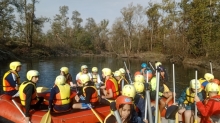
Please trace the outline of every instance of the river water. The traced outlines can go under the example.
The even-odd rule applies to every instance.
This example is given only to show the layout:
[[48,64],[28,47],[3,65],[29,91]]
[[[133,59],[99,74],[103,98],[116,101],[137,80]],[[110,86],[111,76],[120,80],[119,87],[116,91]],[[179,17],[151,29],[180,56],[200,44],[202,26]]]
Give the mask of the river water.
[[[139,59],[127,59],[108,57],[72,57],[66,58],[56,57],[58,58],[41,59],[37,59],[31,60],[24,62],[22,62],[22,70],[19,72],[21,81],[22,82],[26,80],[26,72],[31,69],[35,69],[39,71],[40,72],[40,76],[39,81],[36,86],[44,86],[50,88],[53,86],[55,78],[60,72],[60,68],[64,66],[68,67],[71,74],[74,80],[77,73],[80,72],[80,67],[85,64],[89,67],[89,71],[91,71],[91,68],[95,66],[99,68],[99,73],[101,76],[101,69],[105,67],[111,68],[113,72],[114,71],[122,67],[124,67],[124,60],[126,63],[128,68],[132,74],[133,75],[136,71],[140,70],[140,66],[142,62],[147,62]],[[176,90],[177,96],[178,96],[180,92],[188,86],[191,79],[195,78],[195,68],[198,69],[198,78],[199,78],[203,77],[206,72],[210,72],[210,69],[205,69],[193,66],[188,66],[180,64],[181,65],[175,65],[175,72]],[[167,83],[171,90],[172,90],[173,86],[172,81],[173,83],[173,75],[172,64],[168,62],[163,62],[162,64],[166,69],[168,73],[169,77],[169,83]],[[2,79],[5,72],[9,69],[9,65],[10,61],[4,61],[6,62],[1,62],[0,69],[0,75],[1,79]],[[219,78],[220,72],[214,71],[213,71],[215,78]],[[151,61],[153,65],[155,61]],[[2,85],[2,81],[1,83],[0,85]]]

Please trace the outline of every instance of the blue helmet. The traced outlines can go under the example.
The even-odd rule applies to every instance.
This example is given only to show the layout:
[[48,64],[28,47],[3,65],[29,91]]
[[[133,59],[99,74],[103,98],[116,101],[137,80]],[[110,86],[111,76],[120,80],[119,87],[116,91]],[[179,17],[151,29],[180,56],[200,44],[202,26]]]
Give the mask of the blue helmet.
[[141,66],[143,68],[147,68],[147,64],[146,63],[142,63]]

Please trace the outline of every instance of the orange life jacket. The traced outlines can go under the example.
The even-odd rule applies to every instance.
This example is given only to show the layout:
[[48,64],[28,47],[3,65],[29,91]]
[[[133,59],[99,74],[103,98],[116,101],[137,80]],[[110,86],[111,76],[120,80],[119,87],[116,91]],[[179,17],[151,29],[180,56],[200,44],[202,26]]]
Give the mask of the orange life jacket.
[[93,88],[95,91],[95,93],[93,93],[91,98],[90,101],[92,103],[94,103],[98,101],[98,96],[97,89],[93,86],[86,86],[84,87],[83,88],[83,93],[86,98],[86,96],[85,89],[89,87]]
[[[113,91],[113,98],[116,99],[118,96],[119,94],[118,84],[117,81],[114,78],[110,77],[108,80],[110,80],[114,84],[114,88],[112,88],[112,91]],[[106,82],[105,82],[105,86],[106,86]],[[108,81],[106,80],[106,81]],[[108,92],[108,91],[107,92]]]
[[60,105],[69,104],[70,102],[70,86],[67,84],[63,84],[65,85],[56,85],[58,88],[59,89],[59,93],[57,93],[53,102],[55,105]]
[[4,74],[3,79],[3,91],[9,91],[16,90],[15,87],[12,87],[9,82],[5,79],[8,75],[12,73],[15,74],[16,78],[16,84],[18,84],[19,86],[20,82],[20,77],[16,71],[10,70]]

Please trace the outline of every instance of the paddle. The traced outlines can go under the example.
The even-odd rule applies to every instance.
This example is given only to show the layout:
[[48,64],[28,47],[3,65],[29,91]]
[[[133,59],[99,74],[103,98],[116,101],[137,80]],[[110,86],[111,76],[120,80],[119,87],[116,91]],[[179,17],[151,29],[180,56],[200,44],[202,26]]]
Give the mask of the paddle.
[[[103,123],[102,119],[100,117],[92,107],[91,104],[87,104],[87,105],[95,115],[101,123]],[[81,94],[80,99],[85,100],[85,99]]]
[[[174,123],[175,122],[175,118],[178,111],[178,106],[176,105],[172,105],[171,106],[167,108],[165,116],[166,119],[170,119],[167,121],[170,123]],[[175,95],[175,69],[174,62],[172,66],[173,68],[173,92]],[[175,96],[173,97],[174,99],[174,104],[175,104]]]
[[211,74],[213,74],[212,63],[210,60],[210,66]]
[[156,71],[156,105],[155,109],[156,113],[155,118],[155,123],[159,123],[160,119],[158,122],[159,108],[159,104],[158,106],[159,102],[159,99],[158,101],[159,97],[159,90],[160,76],[160,71],[159,73],[157,68]]
[[51,123],[51,119],[50,110],[50,108],[47,113],[43,116],[40,122],[41,123]]
[[125,69],[126,67],[126,72],[128,75],[130,83],[131,85],[133,83],[131,79],[130,75],[127,71],[128,69],[125,61],[124,60]]
[[[25,115],[17,104],[14,100],[13,98],[12,101],[16,107],[20,112],[23,116],[25,119],[26,116]],[[29,123],[31,123],[30,120]]]
[[[195,85],[195,95],[197,95],[197,68],[195,71],[195,82],[196,80]],[[197,106],[195,104],[195,118],[194,123],[197,123]]]
[[156,67],[154,70],[154,68],[151,63],[150,61],[148,62],[152,69],[155,71],[156,68],[157,69]]
[[149,123],[153,123],[152,114],[151,107],[150,103],[151,105],[150,98],[150,93],[148,81],[148,72],[147,70],[146,84],[145,82],[146,87],[145,85],[146,89],[145,94],[145,121],[147,118],[147,110],[148,112],[148,119]]
[[37,93],[42,93],[50,89],[51,88],[43,87],[37,87],[36,89]]

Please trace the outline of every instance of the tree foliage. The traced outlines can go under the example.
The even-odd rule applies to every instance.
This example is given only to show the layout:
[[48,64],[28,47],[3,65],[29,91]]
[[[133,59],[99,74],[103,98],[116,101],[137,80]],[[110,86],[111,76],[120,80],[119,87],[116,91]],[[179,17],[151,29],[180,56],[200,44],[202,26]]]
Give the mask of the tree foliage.
[[[129,57],[131,55],[149,51],[165,53],[181,59],[185,57],[206,57],[217,58],[220,51],[220,1],[218,0],[182,0],[179,2],[175,2],[175,0],[162,0],[162,3],[154,3],[150,2],[147,6],[129,4],[121,9],[121,16],[115,19],[113,24],[109,26],[109,20],[104,19],[97,23],[94,18],[91,17],[84,20],[81,18],[81,14],[77,10],[69,12],[69,6],[60,6],[59,13],[50,19],[46,17],[36,17],[34,13],[39,8],[35,8],[35,4],[40,3],[36,0],[2,0],[0,3],[0,38],[1,42],[8,40],[9,41],[17,41],[26,43],[30,47],[35,44],[39,44],[56,49],[56,48],[65,49],[72,49],[75,51],[93,53],[112,52],[118,55],[122,54]],[[45,33],[43,30],[44,24],[50,21],[52,27]],[[19,19],[15,19],[15,14],[18,15]],[[72,13],[71,17],[68,17],[68,13]]]

